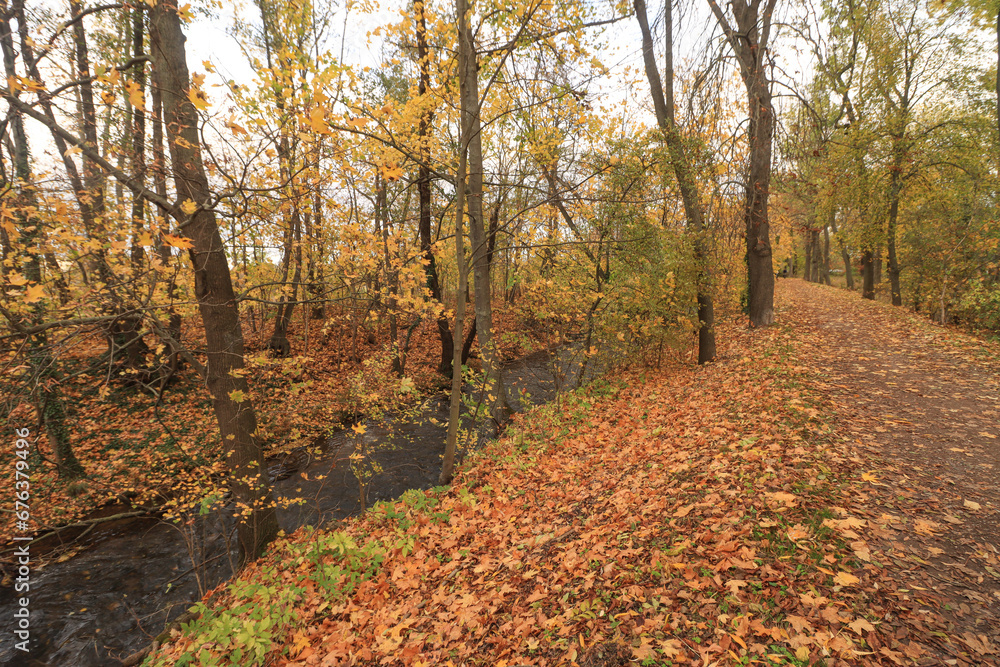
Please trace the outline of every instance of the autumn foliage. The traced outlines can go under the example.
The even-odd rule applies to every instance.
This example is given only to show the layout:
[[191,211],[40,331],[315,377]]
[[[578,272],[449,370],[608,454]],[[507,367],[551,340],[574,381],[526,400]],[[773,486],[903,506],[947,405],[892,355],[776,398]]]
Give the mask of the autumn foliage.
[[199,664],[241,664],[251,649],[255,659],[293,665],[403,664],[608,664],[746,664],[748,656],[761,664],[825,664],[894,663],[904,649],[881,629],[880,565],[868,542],[872,519],[855,504],[855,494],[870,478],[850,442],[835,428],[823,399],[803,385],[809,371],[794,358],[791,327],[776,327],[751,336],[726,325],[726,340],[734,340],[719,363],[699,369],[673,363],[658,370],[636,370],[617,381],[599,381],[567,398],[560,411],[549,405],[522,416],[503,439],[474,455],[451,487],[411,493],[328,530],[303,530],[281,540],[239,580],[219,591],[209,607],[159,654],[154,665],[196,658]]

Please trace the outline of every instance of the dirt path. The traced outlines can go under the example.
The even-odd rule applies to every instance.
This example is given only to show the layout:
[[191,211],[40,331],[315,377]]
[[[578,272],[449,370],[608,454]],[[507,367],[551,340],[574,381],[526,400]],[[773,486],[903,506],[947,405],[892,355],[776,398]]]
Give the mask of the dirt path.
[[868,492],[856,500],[867,512],[889,562],[886,573],[887,592],[897,597],[901,612],[892,621],[901,644],[910,646],[918,664],[1000,665],[1000,404],[1000,351],[997,347],[884,304],[863,301],[856,293],[785,279],[778,286],[779,320],[796,328],[799,361],[814,368],[815,386],[833,402],[839,432],[849,435],[861,451],[868,453],[869,468],[864,471]]

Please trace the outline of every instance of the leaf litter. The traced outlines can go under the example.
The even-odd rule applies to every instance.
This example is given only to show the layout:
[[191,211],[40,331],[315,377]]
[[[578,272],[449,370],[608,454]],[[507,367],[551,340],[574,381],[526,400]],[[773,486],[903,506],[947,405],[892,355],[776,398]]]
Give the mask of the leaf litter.
[[[561,401],[520,416],[504,438],[471,456],[452,487],[412,493],[328,530],[301,530],[279,542],[235,583],[221,589],[198,623],[186,625],[156,656],[157,665],[191,658],[228,665],[236,642],[258,641],[261,663],[288,665],[744,665],[868,665],[997,664],[996,627],[954,621],[972,615],[952,591],[932,589],[930,560],[957,556],[945,537],[995,508],[994,499],[977,486],[975,513],[966,502],[970,493],[929,496],[882,445],[904,420],[847,399],[863,389],[851,361],[864,355],[872,368],[894,353],[892,337],[864,340],[864,336],[904,315],[835,291],[792,281],[780,282],[781,325],[754,332],[720,324],[728,349],[718,362],[699,369],[681,365],[625,373],[613,382],[597,382]],[[978,350],[968,339],[951,349],[938,332],[919,334],[907,320],[886,331],[915,336],[942,358],[938,371]],[[845,342],[816,324],[834,314],[863,329]],[[912,433],[934,432],[919,411],[905,411]],[[232,611],[243,634],[216,632],[220,617]],[[985,605],[1000,582],[999,575],[976,588]],[[998,567],[988,544],[975,542],[976,555]],[[949,605],[963,605],[964,617],[948,616]],[[875,436],[874,422],[892,426]],[[860,340],[867,346],[862,355],[852,346]],[[905,378],[918,387],[925,378]]]

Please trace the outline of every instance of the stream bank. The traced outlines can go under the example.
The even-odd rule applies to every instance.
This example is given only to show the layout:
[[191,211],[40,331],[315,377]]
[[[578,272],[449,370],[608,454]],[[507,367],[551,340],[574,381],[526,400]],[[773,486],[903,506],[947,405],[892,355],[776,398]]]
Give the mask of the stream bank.
[[[85,551],[68,560],[31,573],[30,609],[31,637],[28,654],[13,649],[16,596],[11,586],[0,589],[0,666],[72,665],[76,667],[106,667],[145,647],[169,623],[202,597],[201,593],[232,577],[236,554],[232,529],[221,513],[213,513],[182,527],[152,518],[124,519],[90,537]],[[434,394],[412,415],[391,415],[380,421],[366,420],[363,435],[348,428],[333,434],[316,448],[297,450],[268,466],[276,495],[302,501],[278,510],[280,527],[288,533],[304,525],[321,525],[362,512],[361,489],[349,456],[363,447],[374,474],[366,485],[364,506],[396,498],[409,489],[427,489],[437,484],[448,419],[448,398]],[[559,392],[579,386],[583,356],[577,345],[551,351],[543,350],[505,365],[503,375],[511,407],[517,412],[553,399]],[[478,431],[479,443],[497,436],[497,426],[484,421]]]

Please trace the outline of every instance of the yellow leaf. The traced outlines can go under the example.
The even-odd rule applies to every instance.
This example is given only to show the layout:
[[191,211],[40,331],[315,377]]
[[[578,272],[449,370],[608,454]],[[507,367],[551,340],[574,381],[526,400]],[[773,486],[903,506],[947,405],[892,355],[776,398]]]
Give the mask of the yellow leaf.
[[190,4],[184,4],[178,8],[177,12],[180,17],[185,23],[189,22],[194,17],[190,10],[191,6]]
[[15,286],[20,286],[26,284],[28,281],[24,276],[19,273],[15,274],[9,274],[8,278],[11,284]]
[[868,482],[874,483],[878,483],[878,480],[874,474],[869,472],[864,472],[861,476],[862,480]]
[[325,134],[330,134],[330,130],[328,128],[324,118],[324,113],[323,109],[318,107],[311,110],[309,120],[310,126],[314,132]]
[[190,199],[186,199],[181,205],[180,207],[183,212],[188,215],[192,215],[198,210],[198,206],[195,202]]
[[228,395],[233,402],[240,403],[245,400],[245,393],[241,390],[232,390]]
[[129,100],[133,107],[145,111],[145,105],[144,95],[139,85],[134,82],[128,82],[126,85],[126,91],[129,96]]
[[964,500],[964,507],[968,509],[973,511],[977,511],[981,509],[981,505],[977,502],[968,500]]
[[310,645],[311,641],[308,635],[302,631],[296,631],[294,634],[291,649],[291,654],[296,657],[302,650]]
[[383,166],[382,169],[383,176],[390,181],[395,181],[402,177],[403,173],[403,169],[394,163],[390,162]]
[[34,303],[41,300],[45,295],[43,285],[32,285],[27,288],[24,301],[27,303]]
[[163,234],[163,242],[170,246],[181,249],[189,249],[194,247],[189,238],[176,236],[168,234]]
[[101,98],[104,103],[109,105],[114,103],[116,97],[114,91],[106,91],[101,94]]
[[193,73],[191,76],[192,82],[194,86],[200,88],[203,84],[206,78],[204,74],[197,73]]
[[190,101],[197,109],[202,110],[207,109],[208,103],[205,93],[199,89],[192,87],[189,91],[188,96]]
[[366,431],[366,426],[363,424],[357,424],[352,427],[352,429],[359,435],[363,435]]
[[77,146],[73,146],[68,148],[64,154],[66,156],[71,156],[82,152],[81,148]]

